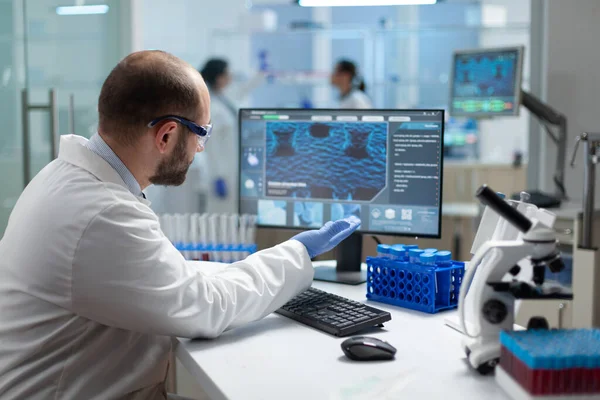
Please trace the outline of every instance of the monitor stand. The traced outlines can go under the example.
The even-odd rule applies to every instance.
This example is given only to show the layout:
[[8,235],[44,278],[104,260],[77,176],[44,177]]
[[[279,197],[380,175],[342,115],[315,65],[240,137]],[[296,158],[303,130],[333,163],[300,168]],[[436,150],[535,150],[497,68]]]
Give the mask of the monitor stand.
[[[551,194],[545,193],[537,190],[533,191],[527,191],[531,196],[528,202],[542,208],[557,208],[561,206],[562,201],[568,199],[566,193],[564,182],[564,171],[565,167],[568,135],[567,134],[567,120],[566,116],[558,112],[548,105],[544,103],[539,99],[526,91],[521,90],[521,97],[522,105],[526,108],[542,122],[551,138],[556,143],[557,149],[557,156],[555,168],[555,173],[553,178],[556,188],[556,194]],[[551,124],[557,128],[557,133],[555,134],[547,127]],[[512,199],[519,200],[520,194],[512,195]]]
[[362,249],[362,234],[355,232],[339,244],[336,250],[336,267],[315,267],[314,276],[314,280],[321,281],[332,282],[351,285],[357,285],[366,282],[366,271],[361,271]]

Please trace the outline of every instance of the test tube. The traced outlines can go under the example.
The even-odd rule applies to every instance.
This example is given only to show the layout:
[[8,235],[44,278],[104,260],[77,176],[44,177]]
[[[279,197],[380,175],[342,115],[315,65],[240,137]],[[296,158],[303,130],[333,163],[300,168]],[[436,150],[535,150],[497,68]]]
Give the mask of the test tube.
[[184,250],[186,242],[187,235],[188,233],[186,227],[186,216],[182,214],[175,214],[175,244],[176,248],[180,251],[185,259],[187,255]]
[[[404,260],[404,245],[400,244],[393,244],[390,248],[390,255],[394,260],[398,260],[399,261]],[[396,250],[393,255],[392,253],[392,249],[396,249]]]
[[430,252],[426,252],[424,251],[421,255],[420,253],[419,259],[420,263],[424,266],[431,267],[435,267],[436,265],[436,255]]
[[[452,255],[450,251],[440,251],[436,253],[436,262],[439,267],[448,267],[452,265]],[[435,284],[436,293],[438,292],[437,279],[437,275],[436,273]]]
[[195,213],[189,214],[189,236],[190,240],[189,251],[190,259],[195,260],[199,260],[198,247],[199,237],[198,220],[199,214]]
[[240,253],[238,248],[240,244],[239,235],[239,226],[238,228],[239,221],[239,217],[237,214],[229,215],[228,221],[229,223],[229,231],[228,233],[229,237],[228,241],[230,245],[230,258],[231,262],[235,262],[240,260]]
[[192,242],[193,242],[191,226],[190,227],[191,221],[189,214],[181,214],[180,218],[181,222],[182,238],[182,250],[185,260],[191,260],[193,256],[193,252],[191,251],[193,248]]
[[452,263],[452,255],[450,251],[440,251],[436,253],[436,262],[441,266],[450,266]]
[[239,230],[238,235],[239,233],[239,239],[240,243],[244,244],[246,243],[247,235],[248,215],[249,214],[241,214],[239,217]]
[[256,243],[255,238],[256,226],[257,216],[255,215],[249,215],[247,221],[246,242],[248,245],[252,245]]
[[405,256],[408,261],[409,258],[409,251],[412,249],[418,249],[418,245],[404,245],[405,252]]
[[229,243],[230,239],[229,234],[229,216],[226,214],[221,214],[219,217],[219,238],[218,242],[220,246],[220,261],[226,263],[231,262],[229,247]]
[[394,245],[389,249],[390,258],[394,260],[401,261],[404,259],[404,255],[405,251],[403,247],[401,246]]
[[379,244],[377,247],[377,255],[378,257],[389,258],[390,256],[390,252],[391,246],[390,246],[386,244]]
[[239,258],[244,259],[250,255],[252,247],[255,246],[255,240],[256,222],[257,218],[256,215],[244,214],[239,219],[240,224],[239,239],[241,244],[244,249]]
[[204,213],[198,217],[199,233],[199,249],[200,253],[199,258],[204,261],[210,261],[210,256],[207,250],[208,246],[208,214]]
[[414,264],[418,264],[420,261],[420,255],[424,253],[424,251],[420,249],[410,249],[409,252],[409,262]]
[[425,251],[423,252],[428,253],[435,253],[439,250],[435,248],[427,248],[423,250]]
[[239,242],[242,248],[240,255],[240,259],[244,259],[250,254],[245,249],[249,244],[246,242],[247,238],[247,234],[248,214],[242,214],[239,218]]
[[218,237],[218,226],[219,214],[210,214],[208,218],[208,241],[210,252],[210,260],[216,262],[220,261],[218,251],[217,253]]

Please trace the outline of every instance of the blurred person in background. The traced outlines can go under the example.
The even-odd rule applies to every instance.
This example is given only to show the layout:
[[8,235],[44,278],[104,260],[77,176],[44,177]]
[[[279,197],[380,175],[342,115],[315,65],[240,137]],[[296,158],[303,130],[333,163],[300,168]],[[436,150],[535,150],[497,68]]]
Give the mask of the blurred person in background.
[[[215,150],[211,152],[206,152],[200,156],[209,167],[204,169],[207,180],[208,187],[206,211],[217,213],[238,212],[237,186],[239,181],[239,170],[238,159],[239,145],[238,116],[239,104],[232,100],[241,101],[248,97],[251,91],[262,82],[263,74],[258,74],[236,92],[229,95],[226,94],[233,80],[228,61],[223,59],[213,58],[207,61],[199,71],[207,84],[211,97],[211,113],[212,121],[215,127],[211,144]],[[224,163],[223,157],[228,157]]]
[[340,94],[339,108],[344,109],[369,109],[373,107],[371,101],[365,92],[366,88],[364,80],[359,76],[357,67],[355,63],[351,61],[342,59],[338,61],[331,76],[331,84],[339,90]]

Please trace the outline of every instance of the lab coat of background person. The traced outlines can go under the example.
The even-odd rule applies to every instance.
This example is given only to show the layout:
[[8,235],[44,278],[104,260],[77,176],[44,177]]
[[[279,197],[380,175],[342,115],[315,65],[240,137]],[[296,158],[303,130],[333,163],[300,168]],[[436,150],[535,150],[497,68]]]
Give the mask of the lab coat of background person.
[[340,95],[339,108],[344,109],[368,109],[372,108],[372,103],[368,96],[365,94],[366,86],[363,79],[359,77],[357,66],[352,62],[348,60],[340,60],[336,65],[331,76],[331,84],[339,90]]
[[232,78],[227,61],[220,59],[211,59],[199,70],[208,87],[211,97],[211,118],[215,128],[215,136],[211,142],[212,152],[203,154],[198,158],[203,158],[205,165],[212,166],[205,171],[208,182],[208,187],[206,211],[216,213],[237,212],[238,208],[237,199],[237,187],[239,180],[239,168],[238,159],[239,155],[238,120],[238,106],[225,96],[225,89],[230,85]]
[[203,153],[198,157],[205,165],[203,176],[207,177],[208,189],[206,207],[206,212],[217,213],[230,213],[238,211],[239,158],[239,141],[238,112],[240,103],[249,96],[250,92],[264,81],[264,75],[259,73],[247,82],[240,86],[234,92],[228,93],[233,80],[228,61],[222,59],[214,58],[207,61],[200,70],[201,74],[209,89],[211,100],[211,118],[214,128],[214,133],[211,139],[211,151]]
[[358,227],[360,220],[352,219],[330,222],[318,230],[304,232],[285,242],[230,265],[186,261],[160,230],[159,222],[142,190],[151,185],[181,185],[196,152],[203,150],[210,122],[209,93],[198,71],[167,52],[145,51],[129,55],[114,68],[103,85],[98,103],[99,121],[98,133],[89,140],[75,135],[61,136],[59,156],[34,178],[17,201],[0,244],[0,399],[164,399],[170,355],[177,337],[217,337],[223,330],[263,318],[309,287],[313,276],[311,258],[335,246]]

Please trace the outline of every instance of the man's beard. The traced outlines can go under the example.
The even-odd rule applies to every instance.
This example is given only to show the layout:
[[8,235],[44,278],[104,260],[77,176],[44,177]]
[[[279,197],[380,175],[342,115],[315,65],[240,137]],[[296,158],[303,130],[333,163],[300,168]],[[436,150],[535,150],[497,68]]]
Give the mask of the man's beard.
[[173,153],[167,158],[160,162],[154,175],[149,179],[152,184],[166,186],[178,186],[184,183],[188,170],[191,164],[187,159],[187,136],[188,132],[182,132],[179,138]]

